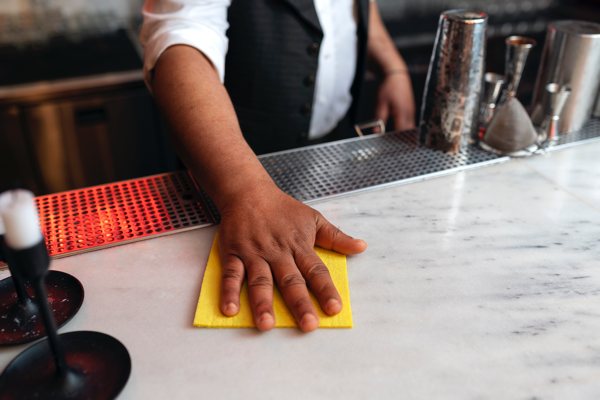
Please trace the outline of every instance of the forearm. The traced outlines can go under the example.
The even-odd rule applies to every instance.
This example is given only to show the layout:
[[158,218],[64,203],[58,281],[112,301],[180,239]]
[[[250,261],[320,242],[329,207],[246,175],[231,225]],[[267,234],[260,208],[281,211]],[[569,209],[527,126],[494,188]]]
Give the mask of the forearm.
[[156,64],[152,86],[157,102],[169,125],[173,142],[185,164],[220,208],[237,198],[240,193],[247,193],[264,186],[272,187],[274,184],[242,136],[233,106],[227,93],[211,63],[198,50],[185,46],[173,46],[165,51]]
[[219,208],[221,219],[219,230],[219,254],[223,271],[221,283],[220,308],[223,315],[234,316],[240,309],[240,293],[244,279],[247,278],[248,298],[256,326],[261,330],[271,329],[275,322],[272,304],[274,281],[278,286],[283,297],[301,330],[310,331],[318,328],[318,317],[307,291],[311,288],[322,309],[329,315],[337,314],[342,308],[341,300],[326,267],[314,252],[314,245],[346,254],[354,254],[364,251],[366,243],[347,236],[329,222],[319,213],[282,192],[273,182],[243,138],[232,103],[212,64],[196,49],[182,45],[170,47],[160,57],[155,67],[152,85],[158,104],[169,123],[173,140],[181,157]]
[[370,2],[369,19],[368,46],[368,52],[369,58],[375,62],[380,68],[383,74],[386,75],[393,73],[403,72],[408,73],[408,69],[403,59],[397,50],[393,41],[384,25],[380,14],[376,2]]

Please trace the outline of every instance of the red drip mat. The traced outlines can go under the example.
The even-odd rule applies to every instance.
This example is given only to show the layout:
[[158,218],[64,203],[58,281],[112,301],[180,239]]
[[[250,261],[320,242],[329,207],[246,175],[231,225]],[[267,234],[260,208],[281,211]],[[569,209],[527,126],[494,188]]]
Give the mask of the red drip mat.
[[42,229],[50,255],[56,257],[107,247],[161,235],[208,226],[214,224],[214,219],[198,193],[192,180],[184,171],[178,173],[158,175],[42,196],[36,198]]

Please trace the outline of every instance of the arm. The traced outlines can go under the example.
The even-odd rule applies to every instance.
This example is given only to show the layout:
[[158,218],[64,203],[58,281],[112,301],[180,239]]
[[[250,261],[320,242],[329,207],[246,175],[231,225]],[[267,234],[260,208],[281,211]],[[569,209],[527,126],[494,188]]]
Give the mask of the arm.
[[395,46],[382,21],[376,2],[371,0],[369,12],[368,56],[382,69],[383,80],[379,89],[376,110],[376,117],[386,122],[390,116],[394,118],[394,130],[405,130],[415,128],[415,106],[412,86],[407,66]]
[[223,266],[221,309],[225,315],[235,315],[239,310],[239,295],[245,274],[248,280],[250,303],[258,330],[268,330],[274,326],[274,316],[272,307],[273,281],[277,284],[286,303],[303,331],[310,331],[318,328],[318,318],[307,293],[310,287],[326,314],[337,314],[343,306],[327,270],[313,250],[314,245],[348,254],[360,253],[367,246],[363,241],[350,238],[332,225],[318,212],[281,192],[273,182],[244,140],[230,99],[212,63],[197,50],[187,46],[170,46],[159,58],[154,69],[152,87],[158,104],[170,125],[172,138],[184,162],[215,202],[221,214],[220,239],[220,254]]

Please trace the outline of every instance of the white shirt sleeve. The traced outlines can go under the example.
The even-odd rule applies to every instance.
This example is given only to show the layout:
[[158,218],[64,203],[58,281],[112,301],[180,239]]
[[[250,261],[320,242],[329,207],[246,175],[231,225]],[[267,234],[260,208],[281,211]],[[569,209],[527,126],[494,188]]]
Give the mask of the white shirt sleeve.
[[231,0],[145,0],[143,11],[144,19],[140,35],[140,39],[144,50],[144,74],[146,82],[150,88],[152,71],[159,57],[168,47],[181,44],[193,47],[200,51],[210,60],[217,71],[222,83],[224,80],[225,60],[228,44],[226,33],[228,28],[227,13]]

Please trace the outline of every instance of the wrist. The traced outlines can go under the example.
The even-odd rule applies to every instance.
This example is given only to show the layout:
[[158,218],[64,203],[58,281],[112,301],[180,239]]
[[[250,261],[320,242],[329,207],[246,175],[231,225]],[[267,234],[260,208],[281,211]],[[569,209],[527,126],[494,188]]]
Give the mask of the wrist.
[[404,68],[400,67],[398,68],[393,68],[384,71],[384,75],[383,78],[384,80],[392,76],[400,75],[404,75],[408,76],[409,72],[407,68]]
[[228,190],[223,190],[218,193],[213,200],[221,213],[226,212],[227,209],[239,207],[240,204],[252,204],[256,205],[272,198],[276,198],[280,191],[276,184],[270,179],[248,177],[243,183],[240,182],[235,188],[229,187]]

